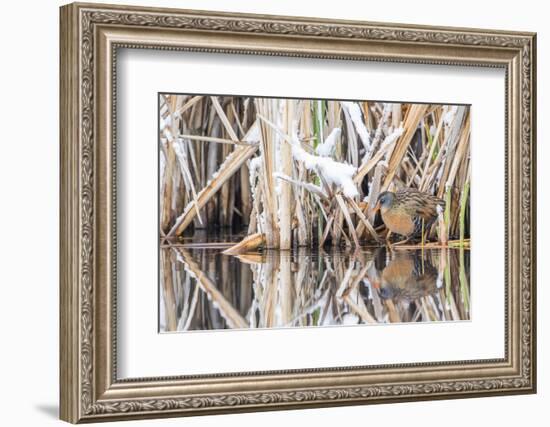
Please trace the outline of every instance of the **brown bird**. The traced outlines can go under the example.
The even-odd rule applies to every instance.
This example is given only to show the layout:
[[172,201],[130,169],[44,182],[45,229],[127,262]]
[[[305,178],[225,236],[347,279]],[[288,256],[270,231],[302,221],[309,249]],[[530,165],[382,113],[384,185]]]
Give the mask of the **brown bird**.
[[406,237],[406,241],[411,238],[419,236],[424,230],[428,230],[438,216],[438,205],[441,209],[445,209],[445,201],[433,195],[419,191],[415,189],[401,189],[394,193],[386,191],[380,194],[375,207],[375,211],[380,210],[382,219],[387,228],[392,232]]

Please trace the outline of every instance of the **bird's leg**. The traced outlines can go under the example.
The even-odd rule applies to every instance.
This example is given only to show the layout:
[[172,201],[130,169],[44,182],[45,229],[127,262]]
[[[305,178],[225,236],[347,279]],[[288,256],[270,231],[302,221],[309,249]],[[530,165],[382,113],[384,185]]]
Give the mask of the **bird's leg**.
[[390,237],[392,233],[393,232],[389,231],[388,232],[386,236],[386,247],[391,248],[392,245],[391,244]]

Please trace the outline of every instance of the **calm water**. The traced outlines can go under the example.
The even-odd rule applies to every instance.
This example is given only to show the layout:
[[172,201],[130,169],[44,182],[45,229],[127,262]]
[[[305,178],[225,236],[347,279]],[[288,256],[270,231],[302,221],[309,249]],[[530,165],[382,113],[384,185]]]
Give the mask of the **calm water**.
[[[223,255],[220,246],[198,247],[195,239],[192,245],[162,246],[160,252],[160,279],[159,320],[161,332],[242,328],[268,328],[415,322],[458,321],[470,319],[469,282],[470,252],[456,249],[434,250],[417,250],[395,249],[391,252],[383,248],[325,252],[303,248],[295,251],[267,251],[263,253],[234,256]],[[208,244],[206,239],[199,243]]]

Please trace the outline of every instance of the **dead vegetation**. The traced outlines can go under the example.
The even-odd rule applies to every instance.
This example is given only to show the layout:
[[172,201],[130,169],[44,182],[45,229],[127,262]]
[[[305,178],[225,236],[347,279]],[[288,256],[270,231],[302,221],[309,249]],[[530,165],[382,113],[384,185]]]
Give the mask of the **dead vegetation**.
[[265,247],[285,250],[302,246],[358,246],[378,244],[384,236],[384,230],[372,209],[378,195],[383,191],[412,187],[446,199],[447,207],[441,219],[431,231],[428,239],[445,246],[448,241],[469,245],[470,129],[469,107],[465,106],[287,99],[173,95],[165,94],[160,97],[160,216],[161,240],[169,240],[198,229],[226,227],[247,228],[250,234],[265,234]]

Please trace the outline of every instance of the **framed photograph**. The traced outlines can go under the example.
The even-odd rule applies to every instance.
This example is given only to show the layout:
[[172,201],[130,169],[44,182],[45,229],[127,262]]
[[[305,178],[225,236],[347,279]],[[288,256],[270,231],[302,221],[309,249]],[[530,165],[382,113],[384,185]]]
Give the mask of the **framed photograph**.
[[71,423],[526,393],[536,392],[536,128],[536,36],[529,33],[87,4],[73,4],[61,7],[61,213],[60,354],[61,418]]

